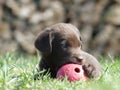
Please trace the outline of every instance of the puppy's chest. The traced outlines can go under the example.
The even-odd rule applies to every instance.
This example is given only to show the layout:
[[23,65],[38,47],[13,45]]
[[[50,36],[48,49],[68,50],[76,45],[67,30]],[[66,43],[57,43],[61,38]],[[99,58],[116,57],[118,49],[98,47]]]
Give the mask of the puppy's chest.
[[49,59],[45,60],[46,59],[43,60],[42,58],[41,62],[42,66],[41,64],[42,68],[49,69],[53,69],[58,68],[60,63],[57,61],[52,60],[54,59],[47,60]]

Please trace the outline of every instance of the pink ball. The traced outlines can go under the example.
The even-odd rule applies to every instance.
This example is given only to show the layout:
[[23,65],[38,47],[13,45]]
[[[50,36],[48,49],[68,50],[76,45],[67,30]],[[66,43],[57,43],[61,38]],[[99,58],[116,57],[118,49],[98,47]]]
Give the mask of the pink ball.
[[66,76],[67,78],[70,82],[81,80],[86,81],[87,79],[87,77],[83,68],[82,65],[74,64],[67,64],[63,66],[58,70],[56,77],[58,77],[56,78],[63,80]]

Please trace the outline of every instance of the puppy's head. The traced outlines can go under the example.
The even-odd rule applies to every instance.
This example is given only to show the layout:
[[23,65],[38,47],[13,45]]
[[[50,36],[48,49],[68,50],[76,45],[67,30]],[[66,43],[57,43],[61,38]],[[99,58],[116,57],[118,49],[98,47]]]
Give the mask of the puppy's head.
[[[38,37],[35,42],[35,47],[42,53],[43,57],[43,58],[48,57],[51,59],[52,59],[53,63],[60,62],[58,63],[63,63],[71,60],[68,60],[73,58],[71,57],[77,58],[78,55],[82,45],[80,32],[79,31],[76,27],[70,24],[60,23],[58,24],[56,24],[50,27],[45,29]],[[55,61],[53,60],[56,59]]]

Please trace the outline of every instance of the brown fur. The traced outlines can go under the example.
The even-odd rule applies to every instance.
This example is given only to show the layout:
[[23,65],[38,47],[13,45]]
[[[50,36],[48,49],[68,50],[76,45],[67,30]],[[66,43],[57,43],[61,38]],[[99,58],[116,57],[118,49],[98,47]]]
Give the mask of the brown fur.
[[64,65],[70,63],[74,63],[81,64],[86,72],[87,72],[88,77],[97,77],[101,75],[101,70],[99,62],[91,55],[81,50],[82,43],[81,41],[81,37],[80,33],[78,29],[72,25],[71,24],[59,23],[60,24],[56,24],[50,27],[45,29],[38,37],[35,42],[35,46],[41,53],[42,57],[39,64],[39,70],[41,70],[45,69],[47,71],[49,70],[51,77],[55,78],[56,76],[56,74],[59,68]]

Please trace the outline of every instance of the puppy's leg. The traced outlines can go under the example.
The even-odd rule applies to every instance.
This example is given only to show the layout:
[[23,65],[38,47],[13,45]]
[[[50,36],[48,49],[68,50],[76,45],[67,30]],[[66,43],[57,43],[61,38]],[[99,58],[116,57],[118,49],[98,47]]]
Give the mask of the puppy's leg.
[[83,59],[82,62],[83,67],[85,71],[86,72],[88,77],[91,78],[96,78],[102,75],[102,69],[100,64],[97,59],[93,56],[83,51],[81,51],[81,55]]
[[42,59],[39,63],[39,64],[36,65],[36,68],[37,72],[34,76],[34,80],[39,80],[39,78],[40,78],[47,74],[49,70],[46,70],[46,64],[43,63],[43,61]]

